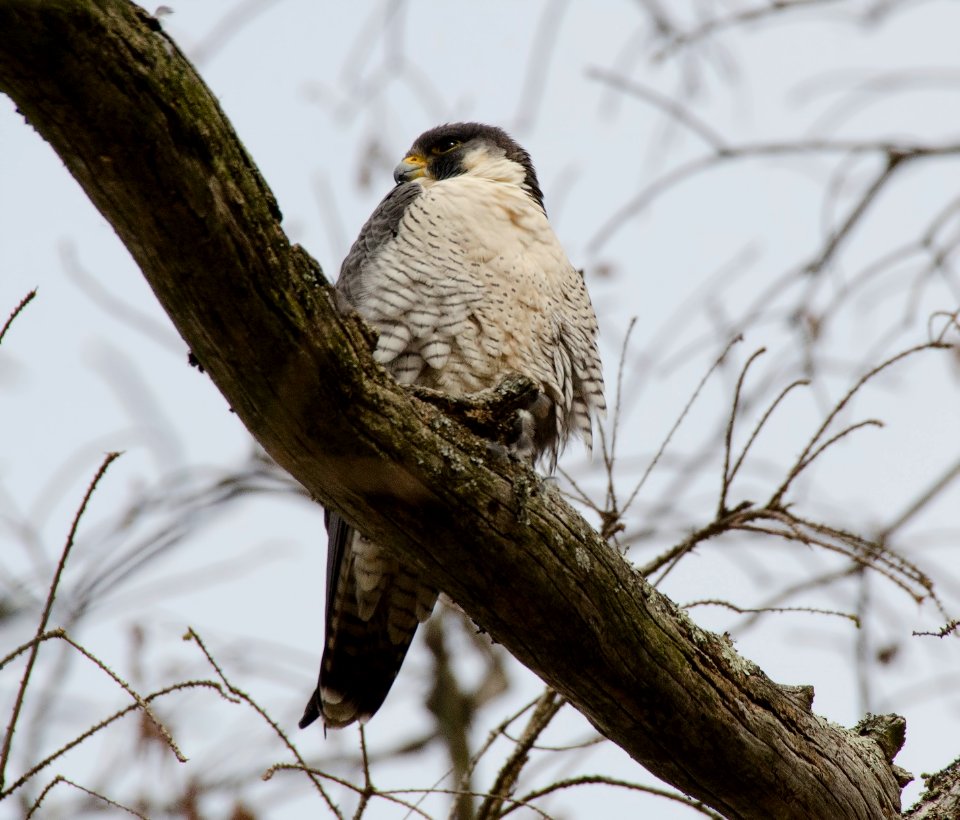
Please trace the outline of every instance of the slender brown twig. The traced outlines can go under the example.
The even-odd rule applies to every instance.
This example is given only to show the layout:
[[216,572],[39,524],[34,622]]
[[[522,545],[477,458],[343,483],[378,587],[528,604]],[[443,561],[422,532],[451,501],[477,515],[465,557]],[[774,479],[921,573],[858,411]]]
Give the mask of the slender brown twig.
[[704,599],[690,602],[683,605],[683,609],[690,609],[699,606],[719,606],[740,614],[787,613],[799,613],[818,614],[839,617],[849,620],[859,628],[861,621],[857,614],[812,607],[784,607],[780,606],[758,607],[741,607],[727,601],[718,599]]
[[[859,427],[866,425],[880,425],[875,421],[863,422],[845,430],[818,448],[818,443],[834,420],[866,383],[883,371],[906,358],[918,353],[934,349],[944,349],[948,346],[938,342],[931,342],[912,347],[893,356],[868,371],[854,384],[828,414],[797,459],[784,480],[771,497],[767,505],[773,507],[780,506],[783,497],[796,477],[828,446]],[[816,455],[812,454],[816,448]]]
[[[312,779],[322,778],[352,791],[362,796],[364,789],[349,780],[337,776],[325,771],[310,767],[302,763],[277,763],[270,766],[262,775],[263,781],[269,781],[277,771],[296,771],[305,773]],[[407,809],[409,813],[415,814],[427,820],[433,819],[417,805],[398,798],[395,794],[408,793],[418,793],[422,790],[374,790],[371,795],[399,805]],[[337,812],[338,818],[343,816]]]
[[73,545],[80,521],[97,486],[111,464],[121,453],[112,452],[107,454],[93,478],[75,515],[53,577],[29,653],[25,669],[18,689],[10,719],[5,734],[0,759],[0,792],[4,790],[6,770],[14,734],[44,632],[50,617],[55,597],[65,565]]
[[87,788],[61,775],[57,775],[41,792],[34,801],[24,819],[29,820],[36,813],[47,794],[59,783],[64,783],[112,807],[144,820],[150,820],[145,815],[131,808],[113,800],[98,792]]
[[477,820],[491,820],[500,816],[503,805],[510,797],[522,770],[527,762],[530,750],[538,737],[566,702],[555,690],[548,688],[540,698],[514,750],[503,764],[491,789],[489,794],[483,802],[477,814]]
[[3,339],[13,322],[23,310],[37,295],[37,290],[33,289],[27,294],[13,310],[0,330],[0,343],[2,343]]
[[530,792],[522,797],[512,806],[499,816],[504,817],[520,806],[528,804],[534,800],[563,789],[585,785],[604,785],[642,792],[678,802],[714,820],[723,820],[722,816],[713,811],[701,801],[668,790],[622,780],[602,775],[586,775],[555,782],[546,787]]
[[277,723],[252,697],[231,683],[202,640],[193,628],[188,628],[183,640],[190,640],[197,644],[203,654],[231,695],[243,702],[247,703],[269,726],[298,762],[326,803],[328,807],[336,816],[342,820],[343,816],[339,808],[331,799],[322,784],[307,764],[296,747]]
[[[19,789],[49,765],[99,732],[127,715],[140,709],[138,704],[132,703],[100,721],[83,732],[34,765],[3,791],[0,791],[0,800],[4,799]],[[155,699],[174,692],[195,688],[205,688],[212,689],[226,699],[236,701],[229,696],[218,683],[208,680],[190,680],[180,682],[163,688],[143,698],[146,703],[150,703]]]
[[766,348],[760,347],[750,356],[742,368],[734,392],[733,401],[729,416],[724,438],[724,449],[721,488],[717,510],[717,517],[721,517],[727,511],[727,500],[731,478],[730,464],[733,432],[736,421],[744,383],[748,372],[752,364],[762,355],[766,353]]

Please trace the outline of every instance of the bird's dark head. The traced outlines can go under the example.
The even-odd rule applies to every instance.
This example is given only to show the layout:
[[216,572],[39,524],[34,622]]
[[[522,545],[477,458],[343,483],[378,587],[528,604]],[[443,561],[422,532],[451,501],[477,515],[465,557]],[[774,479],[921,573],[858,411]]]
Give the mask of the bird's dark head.
[[441,180],[463,175],[472,175],[521,186],[543,209],[543,196],[529,154],[504,131],[497,127],[476,123],[456,123],[443,125],[427,131],[418,138],[395,170],[394,177],[398,184],[419,179]]

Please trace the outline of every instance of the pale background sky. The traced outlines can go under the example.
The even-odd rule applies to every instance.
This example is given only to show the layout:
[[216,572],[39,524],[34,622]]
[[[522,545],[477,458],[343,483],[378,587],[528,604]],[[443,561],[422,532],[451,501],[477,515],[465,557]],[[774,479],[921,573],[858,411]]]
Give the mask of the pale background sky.
[[[774,279],[810,259],[877,167],[873,158],[852,165],[839,199],[824,199],[836,160],[746,160],[708,171],[676,186],[604,239],[611,215],[669,170],[708,152],[705,141],[646,102],[613,92],[590,72],[615,71],[686,105],[732,145],[806,138],[958,140],[960,5],[914,2],[866,27],[859,20],[874,3],[831,3],[710,39],[708,46],[656,64],[644,4],[628,2],[320,3],[297,0],[251,3],[188,0],[163,19],[165,29],[197,64],[279,201],[287,231],[333,276],[358,229],[392,183],[390,170],[419,132],[440,122],[473,119],[505,126],[529,150],[537,167],[551,219],[574,264],[584,268],[599,316],[610,397],[626,328],[637,317],[625,373],[622,486],[632,486],[726,340],[723,332]],[[127,504],[165,489],[180,492],[238,466],[251,450],[250,439],[206,377],[186,365],[186,350],[121,244],[48,147],[0,96],[0,312],[5,316],[32,286],[40,291],[0,347],[0,570],[4,596],[23,609],[2,624],[3,652],[28,638],[76,507],[105,450],[125,450],[94,499],[69,565],[54,626],[87,578],[165,521],[160,514],[107,541],[102,535]],[[210,675],[194,647],[178,640],[189,624],[204,636],[228,672],[288,729],[308,759],[356,752],[357,733],[296,732],[294,725],[314,682],[321,647],[324,557],[321,510],[299,499],[273,495],[237,503],[124,581],[106,585],[75,637],[143,690],[183,677]],[[895,642],[900,652],[876,677],[866,706],[850,662],[862,636],[840,617],[776,615],[738,637],[738,649],[779,682],[816,686],[815,712],[849,727],[868,708],[907,716],[907,743],[896,762],[916,774],[940,769],[960,753],[959,642],[909,638],[912,629],[939,629],[942,616],[879,579],[868,591],[881,601],[867,651]],[[846,422],[879,415],[888,427],[863,431],[828,455],[798,498],[845,527],[880,527],[960,456],[960,385],[946,355],[927,354],[862,394]],[[927,315],[960,302],[950,278],[925,280],[914,307],[905,303],[920,264],[908,262],[845,307],[822,346],[824,379],[786,405],[763,437],[736,501],[770,487],[865,365],[926,338]],[[301,775],[285,772],[264,786],[256,778],[267,764],[287,759],[252,713],[197,692],[175,696],[162,705],[190,762],[185,768],[157,750],[131,768],[124,786],[249,767],[245,799],[266,818],[315,817],[321,807]],[[960,162],[947,159],[905,171],[843,247],[814,303],[839,298],[866,264],[919,235],[960,188]],[[765,601],[767,592],[842,564],[818,551],[755,541],[734,551],[708,544],[680,565],[661,587],[677,602],[722,597],[748,607]],[[709,384],[674,443],[676,457],[696,452],[726,418],[737,368],[759,345],[770,351],[758,367],[775,393],[796,376],[796,339],[771,320],[751,328],[730,369]],[[938,580],[951,616],[960,611],[957,528],[960,495],[954,486],[898,544]],[[66,696],[51,706],[57,718],[40,744],[44,753],[125,701],[99,671],[75,662]],[[693,817],[694,813],[656,798],[590,787],[542,803],[554,817],[620,816]],[[417,729],[425,656],[415,647],[384,709],[369,726],[370,745],[381,747]],[[720,470],[711,462],[677,501],[681,510],[630,555],[641,564],[712,516]],[[609,745],[532,766],[534,775],[552,778],[594,772],[652,782],[634,763]],[[51,769],[93,784],[104,770],[128,766],[129,734],[119,731],[102,743],[85,744]],[[446,769],[441,749],[375,770],[377,786],[429,787]],[[512,691],[488,707],[474,740],[538,690],[531,674],[511,668]],[[850,584],[788,602],[852,611],[862,590]],[[670,487],[668,467],[646,486],[628,522],[635,529]],[[564,464],[591,488],[601,487],[599,467],[573,445]],[[585,738],[589,727],[568,708],[544,742]],[[723,610],[697,607],[692,614],[704,627],[735,630],[742,620]],[[146,631],[148,668],[137,670],[130,653],[131,622]],[[22,666],[0,671],[0,704],[7,715]],[[39,684],[56,674],[57,647],[42,651]],[[380,802],[369,817],[402,817],[396,806]],[[745,5],[703,3],[707,18]],[[58,786],[41,814],[72,794]],[[243,9],[256,10],[239,27],[226,25]],[[489,783],[495,769],[486,766],[476,784]]]

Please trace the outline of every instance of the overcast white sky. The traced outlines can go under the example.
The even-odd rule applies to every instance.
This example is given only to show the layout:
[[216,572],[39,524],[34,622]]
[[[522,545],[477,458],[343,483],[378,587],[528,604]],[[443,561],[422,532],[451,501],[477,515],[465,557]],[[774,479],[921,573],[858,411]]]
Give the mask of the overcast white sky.
[[[611,395],[624,334],[634,316],[622,434],[624,487],[632,486],[725,341],[724,332],[767,285],[811,258],[877,169],[874,157],[849,164],[838,178],[836,157],[736,161],[679,183],[610,233],[610,218],[643,189],[685,162],[709,153],[708,141],[647,102],[614,92],[595,72],[616,72],[685,105],[729,144],[793,141],[805,137],[958,141],[960,5],[947,2],[912,3],[866,27],[859,20],[872,3],[837,2],[710,38],[707,46],[655,63],[645,4],[630,2],[339,3],[186,1],[164,18],[164,27],[197,65],[277,196],[289,235],[317,258],[330,278],[367,215],[392,184],[391,169],[418,133],[440,122],[470,118],[506,126],[530,152],[539,172],[549,214],[574,263],[584,268],[599,316]],[[91,539],[133,500],[233,469],[251,452],[250,439],[206,377],[186,365],[186,350],[121,244],[48,147],[0,96],[0,312],[4,316],[34,286],[40,294],[13,326],[0,351],[0,567],[4,594],[26,608],[0,631],[3,651],[25,640],[77,505],[105,450],[124,450],[90,508],[64,581],[64,600],[115,550],[125,550],[163,521],[160,513],[109,543]],[[205,636],[229,672],[291,730],[314,683],[321,645],[324,558],[321,511],[298,498],[268,497],[237,503],[131,578],[103,590],[78,637],[138,686],[208,674],[195,649],[178,641],[188,624]],[[846,527],[880,526],[960,456],[960,386],[946,356],[927,354],[856,401],[848,421],[880,415],[888,427],[863,431],[831,455],[801,496]],[[920,263],[908,261],[844,308],[821,347],[823,380],[775,419],[736,500],[771,486],[865,363],[925,339],[928,314],[957,308],[956,282],[931,276],[911,291]],[[960,655],[956,642],[909,638],[910,631],[943,623],[931,606],[919,609],[893,585],[878,580],[868,591],[881,600],[868,652],[887,640],[900,651],[874,682],[869,707],[907,716],[909,737],[897,763],[915,773],[940,769],[960,753]],[[296,774],[260,787],[255,778],[268,763],[285,758],[252,714],[194,693],[169,706],[190,762],[186,771],[157,753],[130,780],[191,777],[189,766],[224,772],[247,766],[252,784],[243,794],[267,818],[317,817],[318,802]],[[818,714],[851,726],[864,708],[850,661],[860,636],[843,618],[785,615],[741,635],[737,647],[779,682],[814,684]],[[960,188],[960,161],[943,160],[908,171],[884,194],[841,250],[813,304],[840,299],[865,265],[922,233]],[[750,607],[781,586],[779,572],[800,580],[841,564],[813,551],[756,543],[735,551],[705,546],[670,575],[663,589],[679,602],[722,597]],[[898,544],[936,578],[953,616],[960,610],[956,549],[960,495],[953,487]],[[123,702],[97,671],[75,664],[69,694],[52,706],[61,722],[41,742],[42,752]],[[427,661],[415,646],[398,687],[368,730],[374,748],[416,731],[423,714],[417,680]],[[630,556],[640,563],[713,514],[719,472],[704,465],[704,475],[685,489],[677,515]],[[710,383],[675,442],[679,459],[716,435],[730,401],[735,368]],[[796,376],[796,338],[772,319],[751,328],[735,362],[766,345],[771,397]],[[445,770],[440,750],[374,771],[378,786],[430,786]],[[608,816],[692,817],[694,813],[654,798],[606,790],[602,799]],[[572,760],[559,776],[599,771],[643,781],[645,774],[608,744]],[[92,743],[49,770],[88,778],[123,759]],[[294,735],[308,757],[354,752],[358,738],[352,729],[324,740],[320,731]],[[586,791],[543,803],[554,816],[591,817],[600,791]],[[491,723],[537,691],[533,677],[517,669],[511,694],[487,709]],[[852,611],[862,590],[852,586],[789,602]],[[670,471],[651,480],[628,522],[636,529],[669,487]],[[600,486],[598,465],[573,446],[565,463],[591,487]],[[146,630],[150,668],[131,669],[130,623]],[[697,622],[722,631],[743,623],[727,612],[697,608]],[[568,709],[554,742],[588,736],[588,726]],[[11,703],[21,669],[0,672],[0,705]],[[397,807],[379,802],[369,817],[400,817]],[[708,17],[746,4],[703,4]],[[50,646],[39,679],[56,674]],[[831,179],[841,181],[838,197],[824,197]]]

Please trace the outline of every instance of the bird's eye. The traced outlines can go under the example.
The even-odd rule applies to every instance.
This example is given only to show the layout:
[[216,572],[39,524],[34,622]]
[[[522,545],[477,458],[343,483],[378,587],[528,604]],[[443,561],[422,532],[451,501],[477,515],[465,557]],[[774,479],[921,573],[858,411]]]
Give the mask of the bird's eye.
[[445,154],[450,152],[462,144],[460,140],[451,138],[442,141],[431,147],[431,154],[437,156]]

